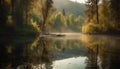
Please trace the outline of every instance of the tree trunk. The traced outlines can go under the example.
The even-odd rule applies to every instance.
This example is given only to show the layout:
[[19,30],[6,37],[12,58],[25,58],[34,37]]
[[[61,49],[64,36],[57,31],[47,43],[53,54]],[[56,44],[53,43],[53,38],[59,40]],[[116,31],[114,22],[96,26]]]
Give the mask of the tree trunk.
[[96,17],[98,25],[99,23],[99,18],[98,7],[98,1],[100,0],[96,0]]

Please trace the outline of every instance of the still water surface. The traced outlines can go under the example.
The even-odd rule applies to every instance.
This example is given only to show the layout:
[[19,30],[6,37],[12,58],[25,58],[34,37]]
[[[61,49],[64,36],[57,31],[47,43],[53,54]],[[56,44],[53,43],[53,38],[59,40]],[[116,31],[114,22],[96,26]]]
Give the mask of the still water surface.
[[74,34],[70,34],[66,36],[40,36],[35,38],[31,37],[2,37],[0,40],[0,69],[120,69],[120,37],[118,36],[110,36],[94,35],[90,35]]

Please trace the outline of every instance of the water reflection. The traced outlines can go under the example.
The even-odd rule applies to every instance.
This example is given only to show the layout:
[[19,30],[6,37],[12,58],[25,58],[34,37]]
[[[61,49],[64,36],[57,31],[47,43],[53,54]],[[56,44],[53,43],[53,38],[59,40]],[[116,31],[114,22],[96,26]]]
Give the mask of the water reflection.
[[53,62],[53,69],[85,69],[86,65],[84,61],[86,60],[86,57],[80,57],[82,56],[78,57],[74,57],[65,59],[59,60]]
[[119,48],[120,42],[120,37],[106,36],[102,36],[96,35],[98,36],[86,35],[78,36],[80,37],[79,39],[74,36],[75,38],[72,37],[72,38],[68,36],[64,38],[65,37],[56,37],[40,36],[35,38],[23,37],[11,37],[7,38],[3,37],[0,39],[0,69],[119,69],[120,67],[120,46]]
[[[49,69],[53,68],[49,65],[51,65],[52,58],[53,58],[51,53],[49,51],[49,41],[47,41],[44,37],[40,37],[35,39],[19,37],[20,38],[10,39],[12,38],[7,38],[6,40],[2,41],[1,40],[0,47],[0,69],[18,69],[16,68],[21,69],[34,69],[38,68],[43,69]],[[5,36],[4,38],[5,39]],[[11,40],[8,40],[9,39]]]
[[87,51],[86,55],[87,57],[86,62],[87,64],[86,69],[99,69],[98,60],[98,46],[96,46],[96,51],[93,51],[91,48],[87,47],[86,50]]
[[120,54],[119,56],[120,52],[120,37],[114,36],[98,36],[100,35],[95,36],[87,35],[83,35],[82,38],[82,40],[87,47],[87,50],[85,51],[89,52],[87,54],[88,59],[87,62],[87,69],[100,69],[98,68],[103,69],[120,69]]

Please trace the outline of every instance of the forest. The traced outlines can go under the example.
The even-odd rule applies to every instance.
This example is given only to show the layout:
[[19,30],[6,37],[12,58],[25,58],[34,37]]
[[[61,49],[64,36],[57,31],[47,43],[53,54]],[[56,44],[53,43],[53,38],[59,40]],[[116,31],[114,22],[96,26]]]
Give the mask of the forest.
[[0,54],[0,69],[120,69],[120,0],[0,0]]
[[99,0],[88,0],[86,4],[87,10],[85,11],[86,15],[86,18],[84,23],[82,27],[82,32],[85,33],[91,33],[106,34],[119,34],[120,32],[120,12],[119,14],[120,10],[120,0],[101,0],[103,1]]
[[74,2],[68,1],[70,0],[65,0],[62,2],[63,0],[61,0],[61,4],[64,6],[60,7],[56,4],[58,0],[0,0],[0,24],[1,22],[0,33],[2,35],[30,35],[45,34],[49,32],[76,32],[80,33],[80,32],[84,33],[93,34],[119,34],[120,32],[120,1],[118,0],[87,0],[85,4]]

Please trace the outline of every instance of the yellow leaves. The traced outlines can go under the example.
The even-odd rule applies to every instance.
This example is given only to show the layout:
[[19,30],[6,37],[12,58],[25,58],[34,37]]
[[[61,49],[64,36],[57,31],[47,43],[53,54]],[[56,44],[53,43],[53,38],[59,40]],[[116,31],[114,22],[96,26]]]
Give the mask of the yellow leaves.
[[13,26],[14,25],[12,16],[8,16],[7,19],[7,25],[9,26]]
[[34,19],[31,19],[30,22],[35,29],[37,29],[37,31],[40,31],[40,29],[37,24],[37,23],[32,20]]
[[31,45],[30,48],[33,49],[35,49],[33,48],[39,45],[37,45],[39,41],[39,37],[37,37]]
[[[81,37],[83,43],[89,48],[94,49],[92,48],[96,48],[96,46],[103,47],[98,49],[102,49],[100,51],[106,50],[104,49],[106,48],[107,49],[111,47],[111,48],[115,48],[113,47],[117,48],[116,47],[119,43],[118,39],[117,41],[118,36],[117,38],[109,36],[104,36],[100,35],[102,36],[96,35],[82,35],[82,39]],[[111,39],[112,37],[112,41]]]
[[[64,15],[63,12],[59,12],[55,15],[55,23],[56,23],[56,25],[59,25],[59,27],[61,27],[61,29],[73,29],[73,30],[81,30],[81,25],[80,25],[81,23],[80,23],[81,22],[81,17],[79,16],[78,17],[75,17],[75,15],[71,13],[71,14],[68,15]],[[58,24],[59,23],[59,24]]]
[[4,0],[7,5],[11,5],[11,0]]
[[88,23],[88,24],[83,25],[82,28],[82,32],[85,33],[96,33],[100,31],[100,27],[99,24]]
[[[52,2],[48,3],[48,0],[35,0],[37,1],[33,1],[35,2],[31,4],[33,4],[31,9],[30,10],[32,14],[30,15],[33,16],[37,16],[36,19],[36,23],[39,22],[39,23],[37,24],[42,25],[38,27],[41,29],[42,28],[44,27],[44,29],[47,29],[50,25],[51,23],[52,25],[54,17],[53,14],[55,10],[56,10],[54,6],[53,8],[53,3]],[[45,26],[42,26],[43,24]],[[41,27],[41,28],[40,28],[40,27]]]
[[10,45],[5,48],[7,48],[7,52],[10,53],[12,53],[13,48],[12,45]]
[[58,12],[55,16],[55,19],[60,19],[60,21],[65,25],[63,26],[67,26],[67,20],[66,16],[64,16],[62,12]]
[[55,16],[55,18],[61,18],[63,16],[62,12],[58,12]]
[[[95,31],[99,33],[107,33],[108,31],[108,34],[111,30],[111,32],[118,31],[119,27],[118,29],[119,25],[119,21],[118,23],[116,19],[113,18],[116,18],[112,16],[113,14],[113,12],[111,12],[110,6],[108,1],[103,0],[103,1],[99,6],[99,11],[98,9],[99,13],[99,25],[97,25],[97,19],[96,14],[92,16],[94,17],[90,18],[89,17],[88,15],[88,20],[85,20],[89,22],[85,22],[88,24],[84,25],[83,29],[82,27],[83,32],[91,32],[91,33]],[[97,26],[94,26],[95,25]]]
[[81,16],[78,16],[75,20],[76,23],[79,23],[81,20]]
[[67,17],[69,18],[69,22],[72,23],[74,22],[74,14],[71,14]]

